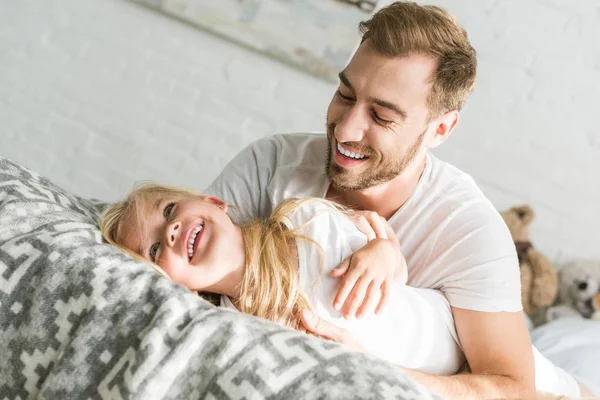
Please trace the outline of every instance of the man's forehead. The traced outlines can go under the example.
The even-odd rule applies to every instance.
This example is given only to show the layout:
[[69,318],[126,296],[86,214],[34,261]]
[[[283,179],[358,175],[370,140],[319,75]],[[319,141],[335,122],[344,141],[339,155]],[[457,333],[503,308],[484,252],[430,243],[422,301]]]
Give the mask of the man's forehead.
[[400,82],[404,84],[415,83],[423,85],[430,85],[437,65],[437,59],[431,55],[415,53],[402,56],[385,56],[380,53],[370,44],[370,39],[361,44],[345,70],[346,74],[352,77],[364,75],[368,78],[373,79],[379,79],[389,84],[384,86],[391,87],[389,80],[393,79],[396,83]]
[[414,55],[403,57],[384,57],[380,55],[372,55],[379,58],[374,62],[364,58],[354,63],[350,63],[343,72],[347,82],[342,82],[346,87],[349,82],[359,97],[367,98],[371,102],[392,104],[405,111],[404,116],[408,113],[414,116],[411,110],[415,107],[427,107],[427,101],[432,85],[432,76],[437,62],[432,57],[421,55]]

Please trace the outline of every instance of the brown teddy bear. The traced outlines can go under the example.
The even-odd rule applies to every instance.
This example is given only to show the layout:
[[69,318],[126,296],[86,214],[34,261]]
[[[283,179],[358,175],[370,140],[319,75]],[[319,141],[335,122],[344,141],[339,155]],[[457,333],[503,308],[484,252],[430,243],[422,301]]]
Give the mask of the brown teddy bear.
[[555,301],[558,293],[559,283],[557,272],[550,261],[533,247],[529,240],[529,232],[528,227],[534,217],[533,209],[528,206],[519,206],[500,213],[509,229],[515,244],[519,260],[521,277],[522,302],[525,313],[535,320],[540,318],[546,308],[552,305]]

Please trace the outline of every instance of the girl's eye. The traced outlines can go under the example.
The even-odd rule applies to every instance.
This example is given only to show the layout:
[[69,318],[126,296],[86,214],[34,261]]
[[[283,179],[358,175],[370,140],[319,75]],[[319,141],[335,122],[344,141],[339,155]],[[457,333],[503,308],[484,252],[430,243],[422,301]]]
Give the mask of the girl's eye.
[[152,262],[156,262],[156,256],[160,246],[160,243],[157,242],[152,245],[149,250],[149,258]]
[[174,207],[177,204],[174,202],[170,202],[172,203],[167,204],[163,211],[163,215],[166,220],[169,220],[170,217]]

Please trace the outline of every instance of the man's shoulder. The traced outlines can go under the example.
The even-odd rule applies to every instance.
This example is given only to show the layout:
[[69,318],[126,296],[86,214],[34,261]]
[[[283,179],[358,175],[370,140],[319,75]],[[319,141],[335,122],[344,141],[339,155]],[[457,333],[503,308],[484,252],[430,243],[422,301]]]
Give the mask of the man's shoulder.
[[431,164],[431,170],[425,178],[422,199],[429,198],[424,203],[429,205],[434,220],[442,220],[452,225],[463,223],[465,219],[479,221],[484,224],[497,220],[500,216],[491,202],[481,190],[471,175],[448,163],[430,154],[428,160]]
[[286,150],[291,149],[295,149],[299,147],[313,145],[313,143],[319,143],[321,144],[326,143],[327,136],[323,133],[278,133],[255,140],[249,147],[268,148],[268,147]]
[[430,184],[435,184],[440,185],[446,188],[450,188],[453,187],[471,191],[475,194],[481,193],[477,185],[471,175],[467,173],[455,166],[437,157],[430,153],[427,159],[431,164],[431,172],[429,175]]
[[269,152],[273,153],[277,161],[277,166],[291,166],[298,167],[306,165],[313,165],[317,162],[320,167],[326,155],[327,137],[324,133],[286,133],[284,134],[276,134],[259,140],[255,142],[255,146],[258,151]]
[[436,157],[430,154],[429,159],[432,165],[430,173],[426,178],[427,180],[426,184],[427,188],[431,193],[430,194],[436,197],[438,201],[463,204],[466,201],[477,201],[489,205],[489,201],[470,174],[463,171],[455,166]]

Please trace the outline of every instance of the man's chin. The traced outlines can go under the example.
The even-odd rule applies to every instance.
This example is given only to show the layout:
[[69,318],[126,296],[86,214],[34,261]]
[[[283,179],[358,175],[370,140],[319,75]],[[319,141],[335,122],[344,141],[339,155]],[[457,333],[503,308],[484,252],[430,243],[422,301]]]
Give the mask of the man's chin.
[[358,177],[354,176],[346,171],[341,171],[336,173],[330,173],[328,176],[331,184],[333,188],[339,192],[344,192],[356,190],[360,190],[362,188],[357,186],[359,179]]

